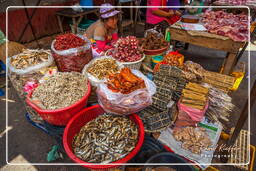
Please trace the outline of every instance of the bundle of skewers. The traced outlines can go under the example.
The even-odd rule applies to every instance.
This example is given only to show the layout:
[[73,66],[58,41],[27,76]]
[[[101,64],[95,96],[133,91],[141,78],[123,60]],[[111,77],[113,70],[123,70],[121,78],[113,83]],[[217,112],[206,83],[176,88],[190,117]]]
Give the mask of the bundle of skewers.
[[[232,102],[232,98],[226,93],[208,84],[204,83],[203,86],[209,88],[209,106],[206,112],[206,114],[207,118],[211,120],[211,121],[223,123],[229,121],[229,117],[232,111],[233,113],[235,109],[236,109],[234,104]],[[223,126],[226,124],[222,124]]]

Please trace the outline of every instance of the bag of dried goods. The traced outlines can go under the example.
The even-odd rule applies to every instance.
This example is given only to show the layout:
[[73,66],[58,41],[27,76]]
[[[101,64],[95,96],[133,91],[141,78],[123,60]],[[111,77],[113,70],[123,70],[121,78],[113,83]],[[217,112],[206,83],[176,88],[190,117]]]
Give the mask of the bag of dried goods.
[[56,37],[56,38],[52,43],[51,48],[53,56],[60,72],[70,72],[72,71],[81,72],[84,67],[84,65],[88,63],[92,58],[91,44],[89,40],[85,37],[78,35],[77,35],[70,33],[66,33],[68,34],[63,34]]
[[145,32],[144,38],[140,39],[140,40],[139,44],[142,49],[151,50],[155,50],[164,48],[168,46],[168,43],[164,38],[163,34],[160,33],[154,29],[150,29]]
[[109,74],[113,74],[118,72],[123,66],[122,64],[117,61],[113,58],[109,56],[104,56],[102,57],[93,59],[92,61],[85,65],[84,70],[83,68],[82,74],[87,76],[93,86],[97,86],[99,83],[103,83],[106,79],[106,78]]
[[131,70],[128,68],[122,68],[120,73],[114,74],[109,75],[107,81],[98,85],[97,91],[98,101],[104,110],[111,113],[120,114],[129,114],[137,112],[152,104],[152,97],[156,91],[156,87],[154,83],[145,76],[138,70]]
[[24,49],[20,54],[7,58],[7,64],[11,72],[13,72],[16,74],[23,75],[32,73],[37,71],[41,69],[49,66],[53,64],[53,58],[50,52],[51,51],[40,49],[42,50],[36,50],[38,49],[33,50],[29,49]]

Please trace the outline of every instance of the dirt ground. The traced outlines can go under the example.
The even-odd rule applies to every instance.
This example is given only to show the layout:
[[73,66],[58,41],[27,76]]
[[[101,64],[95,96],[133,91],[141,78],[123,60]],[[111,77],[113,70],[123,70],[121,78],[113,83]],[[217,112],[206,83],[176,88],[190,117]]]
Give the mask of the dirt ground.
[[[6,105],[5,103],[7,98],[4,96],[0,96],[0,147],[0,170],[7,171],[23,171],[27,170],[31,171],[40,170],[59,170],[64,171],[69,170],[84,170],[84,168],[79,166],[64,166],[63,163],[73,163],[65,154],[63,160],[58,160],[59,166],[49,166],[35,165],[31,163],[43,163],[52,164],[47,162],[47,154],[56,143],[51,137],[39,129],[34,127],[26,120],[25,115],[26,111],[22,102],[18,97],[18,96],[12,85],[9,82],[8,93],[8,114],[7,112],[8,120],[8,142],[7,146],[8,148],[7,161],[12,164],[27,163],[27,166],[12,165],[8,165],[5,160],[6,156],[6,139],[7,137],[5,125],[6,121]],[[223,61],[225,54],[225,52],[218,51],[199,47],[190,45],[189,49],[181,52],[185,55],[185,60],[191,60],[201,64],[206,69],[214,71],[218,71]],[[233,127],[236,123],[247,98],[248,98],[248,65],[247,66],[247,74],[238,90],[232,94],[234,104],[237,106],[238,111],[232,115],[228,127]],[[255,123],[256,119],[256,104],[251,111],[251,144],[256,145],[256,127]],[[256,46],[251,46],[251,84],[256,78]],[[48,48],[54,36],[50,36],[39,41],[43,48]],[[244,61],[248,64],[248,49],[243,55],[240,61]],[[222,166],[218,169],[227,171],[230,170],[239,170],[229,166]],[[35,42],[25,45],[28,47],[33,47],[37,44]],[[0,82],[2,85],[5,81],[5,78],[1,78]],[[248,128],[248,122],[245,122],[244,129]]]

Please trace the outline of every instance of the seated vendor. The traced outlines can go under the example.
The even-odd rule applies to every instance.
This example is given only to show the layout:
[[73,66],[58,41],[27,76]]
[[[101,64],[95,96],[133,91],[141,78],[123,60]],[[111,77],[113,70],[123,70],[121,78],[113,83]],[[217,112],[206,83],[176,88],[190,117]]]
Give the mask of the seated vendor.
[[147,3],[148,6],[161,6],[165,8],[147,8],[146,19],[147,27],[146,29],[157,27],[157,30],[162,32],[164,35],[165,33],[166,28],[178,21],[180,19],[181,13],[179,10],[174,9],[170,8],[166,8],[166,6],[180,6],[180,1],[178,0],[148,0]]
[[114,7],[110,4],[106,3],[101,5],[100,14],[100,19],[96,22],[91,25],[86,31],[85,35],[90,39],[94,39],[96,41],[96,45],[99,50],[104,51],[108,50],[108,49],[112,48],[111,44],[112,42],[117,40],[118,38],[118,28],[117,30],[118,14],[121,12],[119,11],[114,9]]

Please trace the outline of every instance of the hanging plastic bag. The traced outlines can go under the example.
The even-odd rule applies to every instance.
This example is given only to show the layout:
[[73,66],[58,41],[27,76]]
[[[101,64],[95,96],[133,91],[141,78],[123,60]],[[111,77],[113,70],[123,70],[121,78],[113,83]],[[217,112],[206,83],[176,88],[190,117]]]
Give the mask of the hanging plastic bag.
[[21,69],[17,69],[11,64],[11,60],[16,58],[20,55],[23,55],[23,53],[21,53],[17,55],[13,56],[9,58],[7,58],[7,66],[9,67],[10,71],[15,73],[19,75],[21,75],[30,74],[35,72],[41,69],[49,66],[52,65],[54,60],[50,52],[46,50],[40,49],[42,50],[36,50],[38,49],[34,50],[28,49],[27,48],[26,53],[29,52],[44,52],[48,54],[48,60],[45,61],[39,64],[34,65],[26,67],[27,68]]
[[64,72],[69,72],[73,71],[77,72],[81,72],[84,67],[85,64],[89,63],[92,58],[92,54],[91,45],[90,41],[85,37],[80,35],[76,35],[85,41],[85,44],[82,46],[65,50],[56,50],[54,45],[56,41],[56,40],[53,41],[51,45],[51,50],[59,71]]
[[146,88],[136,90],[128,94],[125,94],[112,92],[112,90],[108,89],[107,85],[104,83],[99,84],[99,85],[96,91],[97,91],[98,101],[102,108],[107,112],[113,113],[116,114],[125,115],[138,112],[139,111],[143,109],[152,104],[152,96],[155,94],[156,90],[156,85],[139,71],[137,70],[132,70],[132,73],[141,78],[145,81]]
[[111,59],[115,61],[118,66],[119,70],[124,67],[122,64],[115,59],[110,56],[101,56],[103,57],[96,58],[92,60],[87,64],[85,66],[82,71],[82,74],[86,76],[87,76],[90,81],[90,82],[93,86],[97,86],[97,85],[106,81],[106,79],[101,79],[101,80],[97,78],[88,72],[87,71],[88,67],[89,67],[95,62],[98,60],[107,59]]

